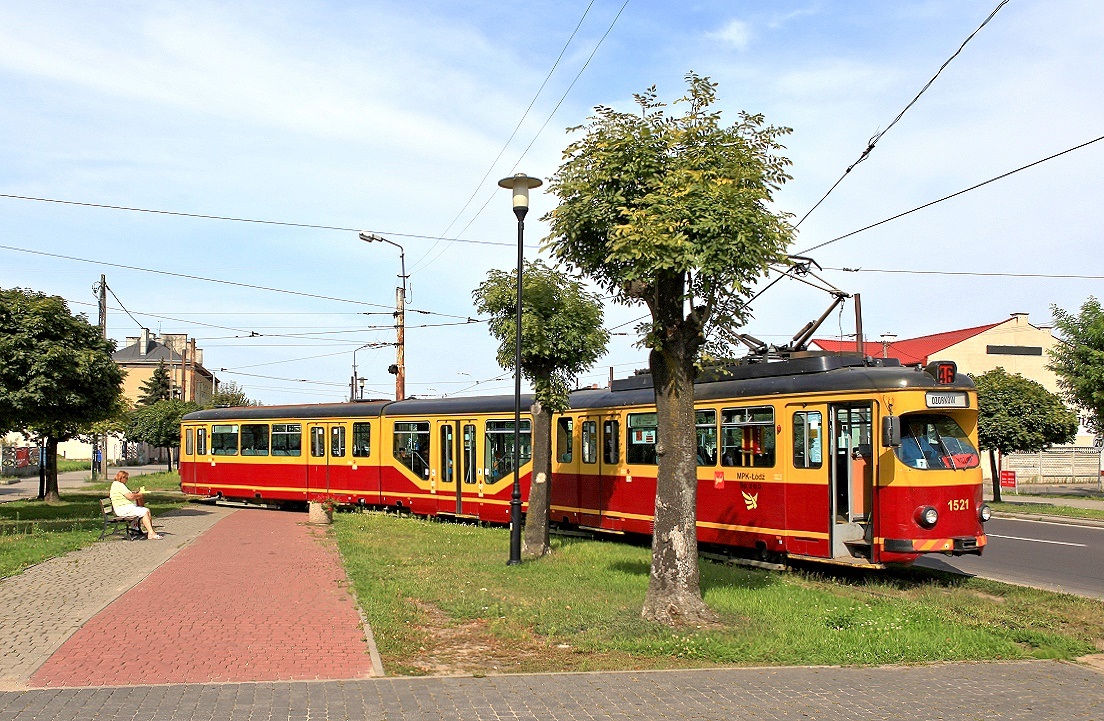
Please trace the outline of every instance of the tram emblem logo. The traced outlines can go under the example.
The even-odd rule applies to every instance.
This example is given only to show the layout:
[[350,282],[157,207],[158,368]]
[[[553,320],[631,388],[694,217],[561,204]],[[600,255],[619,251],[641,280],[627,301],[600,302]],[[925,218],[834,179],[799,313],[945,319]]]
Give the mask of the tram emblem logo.
[[746,491],[742,491],[742,494],[747,510],[756,510],[758,503],[758,493],[750,494]]

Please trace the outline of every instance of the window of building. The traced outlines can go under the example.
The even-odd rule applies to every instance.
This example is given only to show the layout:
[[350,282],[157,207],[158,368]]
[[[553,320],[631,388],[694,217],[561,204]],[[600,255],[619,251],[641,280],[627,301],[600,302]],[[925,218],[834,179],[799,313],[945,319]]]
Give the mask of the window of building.
[[394,441],[393,452],[396,459],[420,478],[428,479],[429,475],[430,431],[430,422],[395,422],[394,427]]
[[273,424],[271,438],[272,456],[300,456],[302,449],[302,424]]
[[265,456],[269,455],[269,428],[268,424],[243,424],[241,427],[241,456]]
[[239,427],[235,424],[229,424],[219,425],[217,424],[212,426],[211,444],[213,455],[222,455],[233,456],[238,454],[238,435]]
[[794,413],[793,419],[794,439],[794,464],[796,468],[820,468],[822,464],[822,441],[823,437],[822,414],[818,411],[800,411]]
[[331,429],[331,457],[344,457],[346,453],[346,430],[344,426],[333,426]]
[[748,467],[772,467],[775,463],[775,439],[774,408],[770,406],[750,407],[722,409],[722,424],[721,463],[725,466]]
[[371,427],[370,423],[365,422],[353,423],[352,434],[353,447],[352,452],[353,457],[367,457],[370,455],[371,443]]
[[[514,420],[486,421],[486,438],[485,459],[489,467],[486,472],[488,482],[495,482],[514,472]],[[531,459],[531,425],[529,420],[522,420],[520,428],[520,462],[522,466]]]
[[635,413],[628,415],[627,420],[628,436],[627,440],[626,457],[627,462],[631,464],[649,464],[654,465],[658,462],[656,450],[657,434],[657,413]]

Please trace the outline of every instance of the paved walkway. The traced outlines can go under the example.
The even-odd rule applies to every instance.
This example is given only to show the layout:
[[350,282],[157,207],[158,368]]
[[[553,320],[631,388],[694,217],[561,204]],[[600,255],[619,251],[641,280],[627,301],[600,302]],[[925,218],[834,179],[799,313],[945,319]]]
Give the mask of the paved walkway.
[[[257,509],[242,509],[221,520],[194,542],[82,626],[30,677],[30,686],[84,686],[366,678],[374,673],[369,647],[334,544],[305,523],[306,515]],[[131,545],[153,546],[161,542],[139,542]]]
[[673,721],[746,719],[793,721],[869,721],[1092,720],[1104,719],[1104,674],[1059,661],[1021,663],[951,664],[918,667],[709,669],[686,671],[496,676],[484,678],[388,678],[357,681],[161,686],[88,689],[66,689],[0,694],[0,720],[9,721],[96,719],[100,721],[305,721],[315,719],[510,721],[570,721],[664,719]]

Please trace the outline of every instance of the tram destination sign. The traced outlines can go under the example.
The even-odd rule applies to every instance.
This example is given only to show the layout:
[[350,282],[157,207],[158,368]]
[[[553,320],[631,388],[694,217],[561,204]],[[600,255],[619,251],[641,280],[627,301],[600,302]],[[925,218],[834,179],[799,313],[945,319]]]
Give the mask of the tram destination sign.
[[926,392],[926,404],[928,408],[969,408],[967,394],[963,392]]

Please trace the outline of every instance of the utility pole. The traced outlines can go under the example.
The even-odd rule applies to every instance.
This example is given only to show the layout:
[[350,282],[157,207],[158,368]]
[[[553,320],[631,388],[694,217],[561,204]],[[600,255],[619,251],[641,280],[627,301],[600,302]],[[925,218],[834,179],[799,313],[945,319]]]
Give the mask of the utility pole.
[[405,325],[405,287],[406,283],[405,268],[403,268],[403,287],[396,288],[396,384],[395,388],[396,400],[403,400],[405,396],[405,349],[404,345]]
[[[107,289],[106,276],[101,274],[100,282],[93,288],[98,294],[98,321],[102,336],[106,341],[107,337]],[[96,470],[103,479],[107,474],[107,447],[108,437],[106,433],[102,437],[94,436],[93,441],[94,449],[99,448],[99,457]]]

